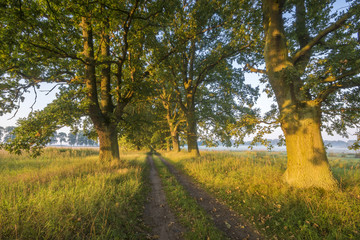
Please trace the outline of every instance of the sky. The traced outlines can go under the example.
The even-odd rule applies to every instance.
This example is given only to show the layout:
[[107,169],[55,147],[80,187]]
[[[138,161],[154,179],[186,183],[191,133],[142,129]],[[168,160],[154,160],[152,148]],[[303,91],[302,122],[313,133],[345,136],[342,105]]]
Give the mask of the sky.
[[[25,94],[25,101],[21,104],[20,108],[15,116],[13,111],[13,113],[0,116],[0,126],[4,127],[9,126],[16,126],[16,122],[19,118],[23,118],[28,116],[31,111],[31,107],[33,104],[33,110],[40,110],[55,99],[57,91],[57,87],[49,93],[49,91],[56,85],[54,84],[43,83],[37,91],[37,99],[35,103],[35,95],[33,90],[31,89],[29,93]],[[270,110],[270,106],[275,103],[273,99],[267,98],[266,94],[261,91],[261,95],[257,102],[256,107],[260,107],[262,114]],[[256,73],[246,73],[245,76],[245,83],[255,86],[259,85],[262,90],[265,86],[259,82],[260,75]],[[330,136],[323,131],[323,138],[326,140],[342,140],[346,141],[350,139],[352,140],[356,139],[355,133],[355,129],[351,129],[349,132],[349,139],[345,139],[337,135]],[[273,133],[267,136],[267,138],[272,139],[276,139],[282,133],[281,129],[276,129]],[[344,10],[344,6],[346,6],[344,1],[337,1],[335,5],[335,9],[338,10],[339,9]],[[249,138],[245,140],[251,140]],[[61,130],[67,131],[66,129]]]
[[6,115],[0,116],[0,126],[4,127],[9,126],[16,126],[16,123],[19,118],[23,118],[28,116],[31,111],[31,107],[34,103],[33,110],[41,110],[47,106],[51,102],[56,98],[56,94],[58,91],[56,87],[53,91],[49,92],[56,84],[42,83],[40,89],[37,89],[37,98],[35,103],[35,94],[33,89],[31,88],[29,93],[24,94],[25,99],[23,103],[22,102],[18,111],[14,117],[15,111]]

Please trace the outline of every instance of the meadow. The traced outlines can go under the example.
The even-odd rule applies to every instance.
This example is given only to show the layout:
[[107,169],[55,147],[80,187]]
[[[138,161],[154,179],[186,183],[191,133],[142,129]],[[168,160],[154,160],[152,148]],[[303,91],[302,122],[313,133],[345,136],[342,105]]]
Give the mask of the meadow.
[[[142,152],[121,153],[122,161],[118,163],[102,164],[98,162],[98,152],[91,149],[68,149],[48,148],[39,158],[33,159],[26,155],[14,156],[0,150],[0,239],[147,239],[151,230],[143,223],[142,216],[147,195],[150,187],[148,183],[148,167],[145,161],[147,155]],[[268,239],[360,239],[360,160],[350,155],[330,154],[329,159],[335,176],[339,183],[339,191],[327,192],[320,189],[292,189],[281,181],[282,175],[286,168],[286,155],[282,152],[219,152],[203,151],[201,157],[191,157],[184,152],[178,153],[162,153],[165,158],[177,168],[189,175],[209,192],[242,216]],[[155,155],[155,162],[163,182],[164,189],[167,194],[168,201],[180,223],[189,230],[185,234],[185,239],[196,239],[211,235],[211,239],[223,239],[222,234],[213,225],[209,217],[184,190]]]
[[34,159],[26,155],[14,156],[1,150],[0,155],[0,239],[144,239],[147,235],[147,230],[142,221],[143,206],[148,190],[145,179],[147,170],[144,153],[132,153],[122,154],[122,162],[105,165],[98,163],[98,152],[90,149],[57,149],[46,149],[41,157]]
[[286,156],[284,152],[275,153],[259,152],[219,152],[203,151],[201,157],[190,157],[185,153],[178,154],[170,153],[163,153],[166,159],[184,172],[192,177],[211,193],[238,213],[259,230],[266,238],[273,239],[360,239],[360,160],[344,155],[331,154],[329,158],[334,174],[339,183],[339,191],[333,192],[327,192],[320,189],[292,189],[281,181],[282,175],[286,168]]

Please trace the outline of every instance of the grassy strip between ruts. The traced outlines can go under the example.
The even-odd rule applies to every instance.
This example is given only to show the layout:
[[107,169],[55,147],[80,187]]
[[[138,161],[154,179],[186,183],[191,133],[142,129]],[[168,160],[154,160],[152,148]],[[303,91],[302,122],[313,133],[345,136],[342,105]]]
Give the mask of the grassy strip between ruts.
[[21,156],[13,156],[1,151],[0,158],[0,239],[145,239],[148,231],[142,221],[143,206],[148,189],[145,183],[147,167],[144,153],[123,154],[121,163],[104,164],[98,163],[98,151],[86,149],[79,150],[69,149],[46,149],[44,155],[34,160],[25,155]]
[[208,152],[204,151],[201,157],[192,157],[184,153],[175,153],[164,154],[168,161],[192,177],[216,196],[256,226],[266,236],[271,239],[360,239],[360,159],[355,159],[331,157],[330,162],[335,176],[339,181],[341,190],[337,192],[326,192],[320,189],[297,189],[291,188],[282,182],[282,175],[286,167],[286,155],[282,153],[250,152]]
[[174,176],[170,173],[165,165],[161,161],[157,156],[153,156],[156,167],[161,178],[164,190],[166,194],[167,201],[179,221],[187,230],[184,235],[185,239],[226,239],[222,232],[215,227],[212,221],[205,211],[198,205],[195,199],[191,198],[183,187],[178,182]]

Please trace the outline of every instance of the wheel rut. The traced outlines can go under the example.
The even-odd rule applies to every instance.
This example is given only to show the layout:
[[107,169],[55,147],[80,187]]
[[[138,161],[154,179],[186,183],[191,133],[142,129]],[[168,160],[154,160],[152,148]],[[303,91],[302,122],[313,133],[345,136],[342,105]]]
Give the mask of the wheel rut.
[[182,184],[192,198],[193,197],[202,208],[210,215],[214,222],[215,226],[225,233],[226,236],[231,239],[247,239],[251,240],[262,239],[264,238],[246,222],[243,218],[233,211],[227,206],[218,201],[218,200],[205,191],[196,184],[194,182],[190,177],[184,174],[179,171],[172,165],[159,155],[159,157],[169,170],[175,177],[180,184]]
[[176,222],[176,219],[166,201],[165,193],[162,187],[161,180],[156,169],[151,155],[148,153],[147,160],[150,166],[150,175],[151,191],[149,195],[147,203],[145,204],[144,217],[144,221],[148,226],[152,227],[152,235],[147,238],[151,239],[170,240],[175,239],[173,240],[183,239],[184,228],[180,224]]

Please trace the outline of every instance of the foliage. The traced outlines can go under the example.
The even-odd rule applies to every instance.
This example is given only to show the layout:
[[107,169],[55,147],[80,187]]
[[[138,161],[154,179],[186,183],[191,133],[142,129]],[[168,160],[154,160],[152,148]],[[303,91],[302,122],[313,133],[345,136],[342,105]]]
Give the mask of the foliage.
[[[242,72],[233,68],[232,61],[235,57],[242,58],[257,46],[258,42],[255,27],[255,21],[251,21],[252,15],[249,10],[251,3],[244,1],[237,2],[217,1],[192,1],[180,3],[174,7],[176,18],[165,27],[161,28],[160,34],[158,38],[159,46],[154,50],[159,59],[164,53],[173,52],[160,63],[152,75],[161,84],[162,90],[160,94],[164,93],[170,98],[166,101],[178,104],[172,106],[174,112],[182,111],[181,118],[171,121],[178,123],[184,119],[186,123],[186,130],[188,144],[190,148],[190,140],[196,144],[196,124],[201,125],[201,129],[206,132],[203,136],[206,143],[213,144],[218,140],[229,143],[228,131],[223,131],[228,125],[232,121],[244,112],[252,112],[246,109],[252,94],[257,94],[250,87],[243,84]],[[221,99],[219,93],[224,94]],[[232,86],[237,88],[231,91]],[[213,95],[219,95],[217,99]],[[233,110],[230,115],[229,109]],[[228,111],[223,111],[225,107]]]
[[162,109],[152,101],[152,97],[147,100],[140,100],[136,102],[131,106],[128,107],[123,117],[123,121],[119,125],[120,130],[119,134],[123,142],[124,140],[130,148],[134,148],[138,150],[143,149],[165,149],[166,147],[165,140],[168,136],[169,131],[167,127],[162,113]]
[[[15,102],[23,99],[22,94],[32,87],[37,88],[41,82],[60,83],[67,86],[69,90],[75,90],[80,94],[78,106],[83,115],[90,117],[92,123],[98,134],[116,136],[110,141],[104,139],[108,137],[99,138],[101,144],[117,144],[116,138],[117,124],[121,119],[125,108],[135,97],[147,92],[148,87],[145,80],[147,74],[147,50],[156,35],[156,24],[160,24],[164,15],[168,14],[163,1],[146,1],[132,0],[119,2],[110,0],[96,2],[58,1],[53,2],[32,0],[24,2],[7,2],[0,7],[4,13],[1,24],[5,26],[1,33],[3,41],[0,70],[2,82],[1,100],[5,112],[18,107]],[[45,143],[50,131],[54,130],[56,123],[45,122],[50,125],[46,134],[36,147],[29,147],[22,141],[14,142],[14,150],[23,148],[37,152],[41,145]],[[119,154],[106,154],[100,151],[100,156],[115,156]],[[69,126],[73,123],[63,119]],[[20,131],[26,133],[25,125]],[[12,38],[5,38],[6,34],[10,34]],[[64,87],[62,94],[68,94]],[[68,119],[72,116],[63,116]]]
[[44,110],[32,112],[27,118],[18,120],[19,127],[15,128],[13,132],[14,136],[10,141],[5,141],[2,147],[11,152],[11,153],[20,154],[22,150],[26,150],[27,152],[31,152],[31,156],[38,156],[46,144],[50,143],[57,129],[69,125],[74,125],[79,120],[82,115],[82,111],[78,108],[78,104],[75,97],[69,93],[67,94],[63,94],[46,107]]
[[[253,129],[249,123],[246,124],[247,129],[239,127],[239,122],[247,119],[252,118],[258,114],[259,110],[253,107],[257,99],[258,93],[258,88],[253,88],[249,85],[244,83],[243,72],[239,69],[233,68],[228,62],[224,62],[218,66],[219,70],[209,75],[205,85],[199,92],[197,99],[197,106],[199,121],[199,132],[200,140],[207,146],[216,146],[220,143],[225,146],[231,146],[234,139],[238,142],[242,142],[246,134],[249,134]],[[239,130],[243,133],[236,136],[233,132]]]

